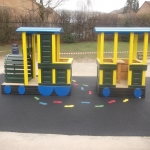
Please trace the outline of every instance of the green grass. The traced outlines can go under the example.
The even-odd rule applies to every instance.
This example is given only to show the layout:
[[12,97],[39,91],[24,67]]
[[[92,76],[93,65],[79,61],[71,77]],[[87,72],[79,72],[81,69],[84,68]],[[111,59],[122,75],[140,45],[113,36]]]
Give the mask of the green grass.
[[[97,42],[83,42],[79,43],[65,44],[61,44],[60,48],[62,53],[67,52],[65,53],[74,52],[97,52]],[[79,55],[71,54],[61,54],[61,57],[73,58],[78,60],[79,59],[94,59],[96,58],[96,54],[77,54]],[[6,45],[4,46],[0,46],[0,56],[5,56],[7,54],[11,53],[11,45]],[[129,43],[127,42],[119,42],[118,46],[118,50],[119,52],[124,51],[128,51],[129,49]],[[105,46],[104,51],[107,52],[113,52],[113,42],[105,42]],[[138,51],[142,51],[143,49],[143,44],[144,43],[140,42],[138,44]],[[127,57],[128,53],[124,53],[122,54],[118,54],[118,57]],[[105,57],[112,57],[112,54],[108,53],[109,54],[105,54]],[[19,46],[19,50],[21,54],[22,49],[20,44]],[[148,49],[150,50],[150,43]]]

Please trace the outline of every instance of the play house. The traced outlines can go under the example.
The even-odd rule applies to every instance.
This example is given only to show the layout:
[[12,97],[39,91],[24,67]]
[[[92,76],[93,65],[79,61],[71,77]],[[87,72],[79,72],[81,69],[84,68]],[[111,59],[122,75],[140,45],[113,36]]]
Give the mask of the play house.
[[20,95],[27,94],[40,94],[44,96],[56,95],[61,96],[65,96],[70,94],[71,86],[72,69],[72,65],[73,59],[71,58],[60,58],[60,34],[64,32],[62,28],[52,28],[30,27],[19,27],[16,31],[22,33],[22,55],[8,54],[5,59],[4,65],[5,73],[5,82],[1,85],[2,93],[9,94],[22,94]]
[[[97,33],[97,60],[96,58],[97,64],[97,89],[99,96],[106,97],[110,96],[111,97],[123,97],[127,98],[132,97],[140,98],[141,97],[145,97],[146,83],[147,58],[148,46],[148,39],[150,31],[150,28],[133,28],[127,27],[129,28],[115,27],[95,27],[93,32]],[[119,58],[118,55],[118,45],[119,41],[118,38],[120,35],[124,35],[124,34],[128,35],[130,37],[129,42],[129,44],[128,57],[124,58]],[[104,56],[105,44],[105,35],[108,34],[113,35],[114,39],[113,54],[112,58],[105,58]],[[137,59],[138,47],[138,37],[139,35],[143,35],[143,44],[143,49],[141,49],[143,56],[142,60]]]

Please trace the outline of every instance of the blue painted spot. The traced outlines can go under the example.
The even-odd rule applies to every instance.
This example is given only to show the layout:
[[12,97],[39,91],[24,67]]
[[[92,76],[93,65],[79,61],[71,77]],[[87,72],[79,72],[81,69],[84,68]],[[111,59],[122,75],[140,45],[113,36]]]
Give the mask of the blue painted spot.
[[55,91],[58,96],[67,96],[68,95],[70,91],[70,87],[68,86],[57,86],[53,88],[55,89]]
[[83,86],[82,88],[81,86],[81,90],[84,90]]
[[47,106],[46,105],[48,104],[44,102],[39,102],[39,104]]
[[142,96],[142,90],[140,88],[136,88],[134,91],[134,95],[137,99],[138,98]]
[[50,96],[52,93],[54,89],[54,87],[52,86],[38,86],[38,90],[41,95],[46,96]]
[[110,94],[110,89],[107,87],[105,87],[102,92],[104,97],[108,97]]
[[9,85],[5,85],[4,87],[4,91],[6,94],[10,94],[11,92],[11,87]]
[[23,95],[25,92],[25,87],[22,85],[21,84],[18,88],[18,90],[19,94]]

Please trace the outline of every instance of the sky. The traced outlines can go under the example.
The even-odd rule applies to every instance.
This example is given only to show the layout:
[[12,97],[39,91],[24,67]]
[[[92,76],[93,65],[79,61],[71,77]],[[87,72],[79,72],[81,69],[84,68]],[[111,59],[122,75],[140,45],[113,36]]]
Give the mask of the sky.
[[[126,2],[126,0],[91,0],[92,2],[92,10],[94,11],[98,11],[108,13],[114,10],[116,10],[121,8],[125,6]],[[67,2],[63,3],[64,4],[60,7],[57,8],[62,9],[73,10],[77,10],[78,9],[80,4],[78,3],[83,2],[87,1],[85,0],[68,0]],[[141,5],[146,1],[144,0],[139,0],[139,7],[141,7]]]

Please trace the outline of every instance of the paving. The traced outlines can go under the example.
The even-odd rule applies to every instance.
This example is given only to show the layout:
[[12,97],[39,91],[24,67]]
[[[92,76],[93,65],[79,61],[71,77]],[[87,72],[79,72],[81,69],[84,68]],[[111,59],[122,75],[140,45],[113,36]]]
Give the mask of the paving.
[[[69,98],[65,99],[65,104],[68,104],[69,101],[71,105],[76,101],[74,110],[71,113],[70,109],[64,109],[64,107],[56,107],[55,105],[56,110],[52,107],[49,107],[52,102],[47,102],[48,100],[45,96],[43,100],[47,105],[50,109],[42,107],[34,98],[30,96],[26,98],[21,97],[21,102],[16,95],[14,99],[10,96],[1,96],[1,108],[0,115],[1,120],[0,145],[0,149],[6,150],[13,149],[17,150],[32,149],[40,150],[41,149],[47,150],[48,149],[65,149],[63,150],[70,149],[74,150],[77,149],[84,149],[88,150],[93,149],[102,149],[106,150],[109,149],[114,150],[118,149],[127,150],[142,150],[140,149],[149,150],[150,148],[150,122],[149,120],[150,116],[149,112],[150,104],[148,96],[149,96],[149,92],[147,92],[147,99],[143,100],[139,98],[137,102],[135,99],[131,100],[127,103],[123,104],[122,99],[116,99],[115,105],[108,105],[109,99],[105,100],[101,99],[101,106],[102,104],[106,107],[95,110],[97,108],[93,107],[99,102],[96,96],[94,96],[97,93],[93,93],[92,98],[89,99],[89,95],[86,93],[90,90],[89,87],[84,87],[86,94],[83,94],[81,90],[78,86],[74,86],[74,99]],[[84,84],[88,84],[92,86],[92,90],[94,88],[93,80],[96,78],[96,62],[74,62],[72,71],[74,78],[79,84],[83,84],[82,82],[86,82]],[[148,63],[147,77],[150,77],[150,62],[148,59]],[[91,102],[90,106],[85,104],[86,106],[81,105],[81,101],[86,101]],[[3,61],[0,61],[0,73],[3,73]],[[47,126],[43,123],[50,117],[53,123],[47,122]],[[56,123],[58,117],[59,119],[59,114],[61,117],[60,122]],[[29,131],[25,130],[29,125],[31,130]],[[28,104],[30,100],[30,106],[27,107],[27,102]],[[38,121],[40,115],[41,122]],[[150,83],[149,78],[148,78],[147,82]],[[95,124],[92,121],[97,120]],[[62,126],[66,123],[66,127]],[[47,129],[52,129],[51,132]],[[61,115],[60,111],[63,110]],[[86,79],[85,76],[89,76]],[[94,102],[90,101],[94,99]],[[35,122],[30,120],[36,120]],[[45,132],[41,130],[45,129]],[[65,132],[69,130],[69,133]],[[71,119],[71,114],[73,116]],[[12,99],[13,101],[9,101]],[[57,110],[57,114],[55,111]],[[129,123],[127,123],[129,119]]]

